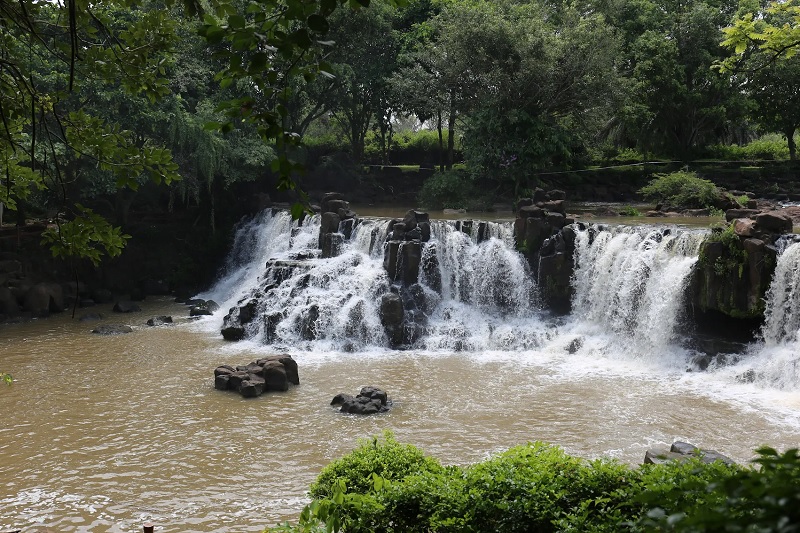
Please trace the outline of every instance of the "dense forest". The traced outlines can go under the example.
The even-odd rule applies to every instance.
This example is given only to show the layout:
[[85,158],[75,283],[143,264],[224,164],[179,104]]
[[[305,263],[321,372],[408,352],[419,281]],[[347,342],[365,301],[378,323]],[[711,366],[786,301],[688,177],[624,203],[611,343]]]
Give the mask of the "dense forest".
[[22,0],[2,3],[0,69],[2,187],[0,193],[7,223],[41,216],[55,222],[44,235],[56,254],[99,260],[102,254],[117,255],[125,243],[124,229],[133,205],[150,205],[169,213],[195,208],[197,223],[212,235],[222,220],[232,219],[258,198],[271,195],[303,205],[323,174],[346,189],[362,182],[370,165],[420,165],[432,169],[424,189],[431,195],[498,195],[510,198],[524,194],[544,169],[579,169],[656,159],[687,161],[702,159],[796,159],[796,131],[800,123],[800,57],[796,56],[799,9],[793,1],[771,5],[751,0],[583,0],[576,2],[504,0],[319,0],[193,1],[118,0],[49,2]]

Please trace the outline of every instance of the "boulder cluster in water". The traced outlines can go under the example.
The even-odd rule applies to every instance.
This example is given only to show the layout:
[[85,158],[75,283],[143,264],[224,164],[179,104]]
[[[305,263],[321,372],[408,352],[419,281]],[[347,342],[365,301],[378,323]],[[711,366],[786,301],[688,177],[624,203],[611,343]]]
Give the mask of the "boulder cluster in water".
[[662,464],[673,461],[685,461],[694,458],[698,458],[704,463],[712,463],[716,461],[721,461],[727,464],[734,464],[734,461],[728,457],[712,450],[701,449],[691,444],[679,441],[675,441],[671,446],[669,450],[665,448],[656,448],[647,450],[644,459],[644,464]]
[[284,392],[288,390],[290,384],[299,385],[298,367],[296,362],[289,354],[266,357],[242,366],[221,365],[214,370],[216,390],[235,391],[247,398],[256,397],[264,393],[273,391]]
[[392,404],[392,402],[384,390],[374,387],[363,387],[357,396],[341,393],[336,395],[331,401],[331,405],[336,406],[341,406],[340,411],[346,413],[367,415],[380,413],[388,411]]

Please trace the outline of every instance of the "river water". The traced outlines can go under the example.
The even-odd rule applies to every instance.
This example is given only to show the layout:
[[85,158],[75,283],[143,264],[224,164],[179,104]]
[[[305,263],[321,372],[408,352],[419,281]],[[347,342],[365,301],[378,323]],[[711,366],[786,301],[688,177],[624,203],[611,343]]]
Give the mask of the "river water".
[[[459,276],[443,260],[442,273],[458,290],[445,297],[431,313],[427,337],[405,351],[392,351],[377,339],[344,344],[333,324],[312,342],[296,342],[289,327],[270,345],[259,336],[237,343],[225,343],[218,334],[224,312],[194,322],[187,319],[187,307],[165,300],[147,300],[142,313],[118,316],[103,308],[107,322],[133,325],[134,333],[113,337],[91,335],[92,323],[73,321],[68,315],[0,328],[1,370],[14,374],[14,386],[0,388],[0,530],[140,532],[143,521],[154,521],[158,531],[256,531],[296,517],[305,503],[305,490],[325,464],[354,448],[360,440],[387,429],[447,464],[467,464],[517,444],[540,440],[562,445],[568,452],[589,458],[612,457],[630,464],[640,463],[648,447],[683,439],[747,462],[762,443],[785,449],[800,443],[800,394],[796,378],[786,379],[786,367],[796,366],[794,338],[754,346],[733,365],[698,373],[680,339],[682,325],[673,299],[680,298],[682,269],[696,259],[693,234],[643,231],[631,228],[599,234],[590,245],[579,240],[576,310],[571,317],[555,318],[537,313],[534,301],[523,313],[501,312],[480,295],[504,290],[503,279],[485,287],[481,258],[495,262],[497,272],[513,272],[519,262],[504,246],[502,227],[488,244],[467,243],[461,234],[440,226],[434,238],[472,274]],[[313,240],[314,227],[290,235],[269,217],[241,232],[240,246],[219,284],[208,293],[229,304],[258,283],[262,255],[279,255]],[[213,368],[220,364],[244,364],[263,355],[287,350],[299,363],[301,386],[249,400],[213,389]],[[328,405],[335,393],[354,392],[364,385],[382,386],[395,401],[390,413],[366,418],[342,414]],[[367,292],[376,286],[377,251],[360,252],[365,257],[356,262]],[[773,373],[761,372],[753,384],[735,378],[761,359],[778,364]],[[354,286],[344,297],[335,292],[332,270],[326,271],[329,297],[345,307],[362,290]],[[176,325],[153,328],[143,325],[149,316],[172,314]],[[640,297],[602,303],[603,290]],[[312,280],[303,301],[312,301],[318,292]],[[632,273],[627,277],[612,276],[621,270]],[[284,306],[306,305],[289,299]]]

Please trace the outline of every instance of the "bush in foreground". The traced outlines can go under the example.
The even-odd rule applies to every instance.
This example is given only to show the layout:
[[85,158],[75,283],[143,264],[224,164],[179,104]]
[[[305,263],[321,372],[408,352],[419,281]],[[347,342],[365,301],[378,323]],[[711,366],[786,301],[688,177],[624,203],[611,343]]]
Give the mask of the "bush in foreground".
[[[382,441],[374,439],[325,469],[312,490],[317,498],[303,511],[298,526],[285,525],[271,530],[291,533],[323,531],[370,532],[598,532],[641,531],[711,532],[722,531],[793,533],[800,531],[800,457],[795,449],[782,454],[767,448],[758,451],[757,468],[730,466],[720,462],[705,464],[698,459],[632,468],[610,460],[587,461],[568,455],[558,447],[537,443],[518,446],[485,461],[466,467],[444,467],[412,446],[398,444],[388,433]],[[368,471],[374,463],[388,478]]]

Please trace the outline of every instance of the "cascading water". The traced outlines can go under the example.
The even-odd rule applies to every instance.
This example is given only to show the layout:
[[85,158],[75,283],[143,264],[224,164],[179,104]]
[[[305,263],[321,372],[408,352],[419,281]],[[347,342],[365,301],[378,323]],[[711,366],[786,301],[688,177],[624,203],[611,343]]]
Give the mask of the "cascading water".
[[754,345],[747,355],[732,369],[738,381],[753,382],[762,387],[784,390],[800,390],[800,244],[791,240],[784,240],[776,242],[779,253],[774,275],[766,296],[765,321],[762,329],[763,345]]
[[[394,290],[382,263],[389,220],[361,219],[335,257],[321,259],[316,252],[319,218],[311,219],[298,229],[285,214],[269,213],[239,228],[233,254],[223,277],[204,297],[219,300],[243,325],[246,337],[279,348],[348,351],[390,346],[380,316],[380,297]],[[514,248],[511,224],[490,223],[432,222],[430,241],[423,246],[419,283],[412,299],[405,292],[406,328],[413,331],[408,337],[418,349],[428,350],[528,349],[540,345],[547,336],[536,303],[536,289],[525,260]]]
[[698,258],[699,247],[707,232],[674,228],[630,227],[621,226],[610,228],[591,226],[576,233],[573,313],[580,320],[601,325],[624,339],[627,349],[638,355],[653,353],[660,357],[656,350],[665,348],[674,342],[692,269]]
[[764,341],[769,346],[798,341],[798,334],[800,330],[800,243],[792,243],[779,256],[771,285],[767,293],[767,301],[765,313],[765,324],[763,330]]
[[[485,223],[484,230],[478,230],[478,223],[463,229],[459,223],[436,221],[432,223],[432,238],[423,251],[421,283],[431,293],[440,292],[441,296],[429,317],[424,337],[420,339],[420,347],[429,350],[492,350],[529,349],[540,346],[550,335],[541,319],[536,300],[536,288],[525,259],[514,248],[513,229],[510,224]],[[483,232],[485,240],[479,243],[479,231]]]

